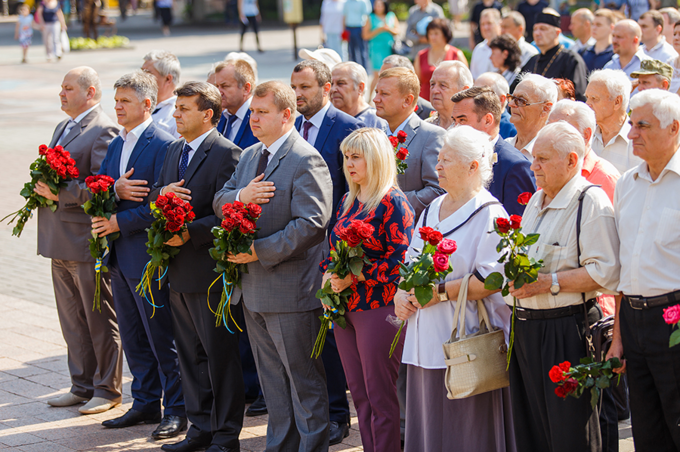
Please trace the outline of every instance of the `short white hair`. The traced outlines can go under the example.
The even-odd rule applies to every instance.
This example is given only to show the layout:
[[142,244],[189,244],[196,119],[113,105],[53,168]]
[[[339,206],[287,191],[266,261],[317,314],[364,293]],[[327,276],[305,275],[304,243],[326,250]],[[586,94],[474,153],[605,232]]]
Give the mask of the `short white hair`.
[[445,70],[451,69],[453,72],[453,81],[457,88],[461,89],[465,86],[472,87],[474,82],[473,76],[467,66],[461,62],[456,60],[452,61],[447,60],[442,62],[436,67],[435,71],[440,69]]
[[578,157],[579,164],[582,163],[585,153],[585,145],[584,140],[580,132],[572,125],[564,121],[559,121],[547,125],[541,129],[537,136],[537,141],[544,139],[548,140],[552,148],[560,154],[562,158],[566,158],[571,152],[575,152]]
[[474,161],[478,162],[479,185],[483,187],[487,187],[491,181],[493,174],[491,161],[494,151],[489,135],[466,125],[462,125],[448,129],[445,136],[444,144],[440,153],[447,149],[453,150],[460,162],[464,164],[470,164]]
[[620,70],[606,69],[602,69],[593,71],[588,78],[589,84],[596,82],[603,83],[606,87],[612,100],[619,96],[622,96],[622,109],[627,111],[630,98],[630,93],[632,89],[632,84],[629,78],[624,71]]
[[258,80],[258,76],[257,63],[254,58],[253,58],[248,54],[244,52],[230,52],[225,57],[224,61],[231,61],[242,60],[249,64],[255,76],[255,84]]
[[508,94],[510,89],[507,80],[501,74],[494,72],[487,72],[480,75],[475,81],[475,86],[486,86],[492,89],[499,98]]
[[181,69],[179,60],[173,53],[163,50],[152,50],[143,57],[144,61],[151,61],[156,69],[163,78],[170,74],[173,78],[173,82],[175,86],[179,85]]
[[671,125],[674,120],[680,122],[680,98],[677,94],[658,89],[649,89],[636,94],[631,100],[631,111],[644,106],[648,104],[652,104],[652,113],[660,121],[660,127],[664,129]]
[[554,105],[557,101],[558,95],[558,91],[554,81],[537,74],[527,73],[520,74],[520,82],[518,86],[525,83],[530,84],[534,91],[539,97],[540,101],[549,102]]
[[567,122],[573,126],[583,135],[586,129],[591,129],[590,141],[586,144],[589,146],[591,144],[596,127],[596,118],[593,110],[588,107],[585,103],[575,101],[568,99],[559,100],[553,107],[548,121],[551,122],[560,114],[568,117]]
[[366,89],[368,86],[368,76],[365,68],[361,65],[355,62],[344,62],[337,64],[333,67],[332,72],[338,69],[348,69],[351,78],[354,83],[356,89],[362,83],[364,83]]

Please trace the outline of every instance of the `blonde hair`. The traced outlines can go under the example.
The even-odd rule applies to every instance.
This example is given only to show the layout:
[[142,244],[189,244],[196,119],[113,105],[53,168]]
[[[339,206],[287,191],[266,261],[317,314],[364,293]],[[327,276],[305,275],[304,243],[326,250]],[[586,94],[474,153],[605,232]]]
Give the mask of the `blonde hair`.
[[343,214],[347,213],[356,199],[360,191],[360,186],[352,181],[346,166],[347,159],[346,154],[350,152],[364,157],[366,164],[366,173],[368,180],[366,191],[368,195],[363,207],[364,212],[370,212],[376,208],[390,189],[397,186],[397,174],[395,158],[392,145],[383,131],[376,128],[363,128],[354,131],[342,141],[340,148],[343,156],[343,171],[349,187],[349,191],[343,205]]
[[417,75],[411,70],[401,67],[396,68],[389,68],[379,73],[379,80],[390,78],[398,78],[397,88],[401,95],[407,95],[412,94],[414,97],[413,105],[415,105],[420,93],[420,82]]

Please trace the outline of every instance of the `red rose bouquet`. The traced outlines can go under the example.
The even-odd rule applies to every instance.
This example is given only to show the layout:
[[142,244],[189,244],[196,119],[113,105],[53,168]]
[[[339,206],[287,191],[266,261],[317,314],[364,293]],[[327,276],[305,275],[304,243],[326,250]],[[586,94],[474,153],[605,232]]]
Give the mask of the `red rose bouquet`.
[[364,266],[371,264],[362,247],[363,241],[370,238],[374,232],[374,227],[368,223],[360,220],[352,220],[347,228],[338,226],[337,235],[339,239],[336,243],[335,248],[330,250],[330,262],[327,268],[327,273],[335,273],[341,280],[351,274],[352,280],[352,285],[339,293],[334,292],[331,287],[331,280],[327,280],[324,286],[316,292],[316,296],[327,307],[321,317],[321,327],[314,345],[312,356],[318,358],[323,349],[328,330],[333,328],[333,322],[344,329],[347,325],[344,316],[347,310],[347,302],[350,295],[356,291],[356,284]]
[[[514,288],[519,289],[525,284],[534,283],[538,278],[538,271],[542,266],[542,260],[537,262],[527,255],[528,251],[527,247],[537,242],[539,234],[532,233],[526,235],[521,232],[521,225],[522,217],[518,215],[511,215],[509,220],[501,217],[495,219],[494,229],[501,239],[496,249],[499,253],[504,252],[498,262],[504,264],[504,276],[499,272],[492,273],[485,279],[485,289],[490,290],[500,290],[504,297],[509,294],[509,282],[513,282]],[[514,327],[517,298],[513,297],[512,325],[507,358],[509,365],[514,339]],[[518,203],[525,206],[531,197],[530,193],[526,192],[518,195]]]
[[[415,257],[408,265],[400,262],[400,273],[402,280],[399,285],[399,289],[409,292],[413,289],[416,298],[420,305],[424,306],[432,300],[436,281],[443,281],[452,270],[449,258],[457,249],[457,245],[455,241],[443,238],[442,233],[429,227],[420,227],[419,233],[424,243],[424,247],[419,256]],[[391,345],[389,356],[391,358],[400,337],[405,321],[402,321],[398,331]]]
[[[591,396],[591,407],[595,409],[602,389],[608,388],[611,384],[611,380],[615,375],[612,370],[622,366],[618,358],[612,358],[604,362],[597,362],[588,356],[580,360],[580,364],[572,367],[570,362],[566,361],[553,367],[549,372],[549,377],[552,382],[559,384],[555,389],[555,394],[563,399],[569,396],[580,398],[586,390],[590,390]],[[620,382],[621,375],[619,373],[618,378]]]
[[26,223],[34,210],[40,207],[48,207],[54,212],[57,208],[55,202],[33,192],[37,182],[41,181],[48,185],[52,193],[57,195],[62,187],[66,187],[66,182],[79,176],[79,172],[74,159],[70,157],[70,153],[59,146],[48,148],[45,144],[39,146],[39,156],[30,166],[31,181],[25,184],[19,194],[28,201],[21,209],[4,217],[1,221],[13,216],[8,225],[18,219],[11,235],[20,236]]
[[[251,203],[246,205],[236,200],[233,204],[227,203],[222,208],[224,219],[219,227],[213,227],[211,231],[215,237],[213,241],[214,247],[209,250],[210,255],[216,262],[215,272],[221,274],[213,282],[208,289],[208,294],[211,288],[218,280],[222,278],[223,286],[220,302],[216,311],[212,311],[216,316],[216,326],[223,322],[226,328],[233,333],[228,326],[228,321],[230,317],[238,329],[242,331],[234,320],[230,310],[231,296],[235,285],[241,286],[241,273],[248,273],[247,264],[237,264],[227,260],[228,254],[252,253],[250,248],[255,238],[255,234],[257,230],[256,223],[262,213],[262,209],[259,205]],[[208,297],[208,306],[210,306]]]
[[[680,305],[675,305],[663,309],[663,316],[665,323],[671,325],[680,326]],[[671,335],[669,341],[669,347],[672,347],[680,343],[680,329],[676,329]]]
[[[150,227],[146,229],[148,233],[147,252],[151,257],[150,261],[145,265],[140,282],[136,289],[139,294],[144,296],[154,308],[164,306],[156,306],[153,301],[153,295],[150,289],[154,273],[158,272],[158,280],[160,290],[162,278],[165,274],[171,258],[179,253],[179,248],[164,244],[176,235],[181,235],[186,229],[187,225],[195,219],[195,214],[191,205],[171,192],[157,197],[155,202],[150,203],[151,212],[155,219]],[[147,292],[152,299],[150,300],[147,296]]]
[[[88,190],[92,195],[92,199],[82,205],[84,212],[92,217],[104,217],[108,220],[116,210],[115,196],[113,188],[115,182],[114,179],[106,175],[96,175],[94,176],[88,176],[85,181]],[[97,309],[101,312],[100,302],[101,294],[101,272],[108,272],[107,267],[102,264],[102,260],[109,252],[109,240],[113,241],[119,237],[120,233],[116,232],[107,236],[100,237],[92,230],[92,237],[89,241],[89,247],[91,256],[95,258],[96,286],[93,304],[93,310]]]
[[406,141],[407,135],[403,130],[397,133],[397,136],[389,136],[389,139],[394,149],[395,154],[395,158],[397,169],[397,174],[404,174],[408,166],[405,161],[408,157],[409,153],[406,147],[402,145]]

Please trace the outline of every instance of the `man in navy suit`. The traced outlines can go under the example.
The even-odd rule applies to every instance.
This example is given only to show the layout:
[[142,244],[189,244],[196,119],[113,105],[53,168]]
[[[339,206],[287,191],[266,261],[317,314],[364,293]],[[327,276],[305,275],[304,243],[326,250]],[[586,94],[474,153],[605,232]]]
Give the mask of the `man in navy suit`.
[[[330,171],[333,187],[333,205],[329,231],[334,227],[337,217],[337,210],[341,200],[347,190],[347,186],[343,169],[343,158],[339,144],[353,131],[363,126],[358,120],[334,107],[329,100],[331,85],[331,72],[325,64],[315,60],[304,60],[296,65],[291,76],[291,87],[296,92],[297,110],[302,114],[295,120],[295,127],[306,141],[317,149],[325,161]],[[322,356],[327,378],[327,386],[329,395],[330,427],[330,445],[338,444],[349,435],[350,418],[348,401],[346,395],[346,380],[338,352],[333,330],[329,330]]]
[[[135,291],[148,256],[146,252],[147,228],[154,221],[147,200],[150,185],[158,178],[169,144],[175,139],[154,123],[151,116],[157,97],[157,83],[151,75],[139,71],[122,76],[114,85],[118,123],[124,128],[111,143],[99,173],[116,179],[115,190],[118,201],[117,212],[108,219],[96,216],[92,221],[94,231],[102,237],[120,231],[120,237],[109,244],[111,251],[109,261],[114,301],[123,347],[133,379],[131,391],[134,401],[131,409],[121,417],[102,422],[104,426],[110,428],[122,428],[142,423],[148,424],[162,422],[152,435],[155,440],[174,437],[187,427],[187,423],[178,362],[172,330],[172,319],[169,307],[157,309],[151,321],[153,307]],[[166,283],[159,291],[154,283],[154,303],[163,306],[168,306],[168,288]],[[164,403],[164,415],[161,421],[161,396]],[[135,180],[129,180],[134,173]]]
[[502,108],[498,97],[490,87],[474,87],[455,94],[452,98],[454,105],[452,116],[455,124],[468,125],[489,135],[494,147],[496,161],[493,166],[493,177],[489,190],[503,205],[509,214],[523,215],[525,206],[518,204],[518,195],[524,192],[534,193],[536,189],[535,181],[533,173],[530,169],[531,164],[527,158],[500,137],[499,133]]
[[218,63],[215,67],[215,84],[220,92],[223,111],[216,130],[243,150],[250,146],[259,142],[253,135],[249,124],[250,112],[250,106],[257,76],[250,64],[243,60],[231,60]]

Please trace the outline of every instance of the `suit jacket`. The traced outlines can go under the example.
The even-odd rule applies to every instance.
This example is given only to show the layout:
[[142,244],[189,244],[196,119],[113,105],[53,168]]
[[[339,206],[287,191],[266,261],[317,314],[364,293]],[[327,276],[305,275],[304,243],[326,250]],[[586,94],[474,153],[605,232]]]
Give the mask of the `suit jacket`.
[[[184,187],[191,190],[191,204],[197,218],[187,226],[191,240],[179,247],[180,251],[170,262],[168,273],[170,288],[181,293],[207,293],[210,285],[218,275],[213,271],[216,262],[209,256],[209,250],[213,245],[212,227],[219,226],[221,221],[213,213],[212,204],[215,193],[232,175],[241,155],[242,150],[213,129],[192,157],[184,177],[185,182]],[[149,199],[154,202],[160,193],[160,189],[170,183],[179,181],[179,162],[185,142],[185,138],[180,138],[169,146],[159,177],[152,190]],[[215,284],[210,292],[222,291],[221,285]]]
[[[262,204],[262,214],[257,223],[258,231],[253,245],[259,260],[248,264],[248,273],[242,275],[242,289],[236,287],[232,299],[237,302],[242,296],[247,308],[256,312],[304,312],[319,308],[319,301],[314,296],[321,284],[321,274],[318,269],[327,228],[331,215],[332,198],[331,179],[328,167],[317,151],[294,130],[269,163],[264,174],[264,180],[275,182],[275,194],[268,203]],[[226,203],[233,203],[239,190],[246,186],[255,176],[263,145],[259,143],[245,150],[240,162],[231,178],[216,195],[213,204],[214,212],[222,218],[221,207]]]
[[420,118],[424,120],[430,117],[433,111],[435,111],[433,107],[430,102],[421,97],[419,97],[417,101],[417,109],[416,113]]
[[[343,168],[343,156],[340,150],[340,146],[343,140],[353,131],[364,126],[360,121],[330,105],[322,123],[314,144],[314,148],[319,151],[328,166],[331,176],[333,187],[333,200],[331,221],[328,228],[332,229],[336,221],[336,214],[338,206],[343,196],[348,190]],[[295,128],[299,133],[302,126],[303,116],[299,115],[295,122]]]
[[425,122],[416,115],[412,115],[403,130],[407,133],[407,138],[403,145],[409,152],[406,162],[408,166],[404,174],[398,176],[399,186],[406,195],[418,218],[427,205],[439,196],[446,192],[438,186],[438,177],[435,169],[439,152],[444,144],[445,129]]
[[[150,256],[146,252],[146,242],[149,236],[144,229],[149,228],[154,219],[146,196],[142,202],[123,200],[118,201],[116,217],[120,231],[120,237],[109,244],[111,256],[115,256],[119,268],[124,276],[131,279],[140,279],[142,271]],[[128,161],[125,172],[134,167],[133,179],[147,180],[148,187],[152,187],[155,182],[159,178],[168,147],[176,139],[152,122],[146,129],[135,145]],[[119,136],[112,141],[107,154],[98,173],[108,175],[117,181],[120,177],[120,163],[124,140]]]
[[[91,236],[91,219],[80,206],[91,198],[84,182],[86,177],[98,173],[101,164],[107,152],[108,146],[112,139],[117,136],[120,128],[98,105],[77,124],[73,126],[61,144],[63,148],[70,152],[81,174],[76,180],[69,181],[66,187],[60,190],[57,210],[53,212],[48,208],[38,208],[38,254],[48,258],[82,262],[95,262],[90,255],[88,241]],[[56,128],[49,146],[54,147],[68,123],[68,119],[61,122]]]
[[533,194],[536,190],[535,179],[533,173],[530,169],[531,164],[525,156],[511,145],[505,141],[499,136],[494,148],[497,157],[497,161],[493,167],[493,178],[489,188],[490,193],[499,200],[510,215],[514,214],[521,215],[523,214],[525,207],[517,202],[518,195],[524,192],[529,192]]
[[[259,140],[253,136],[249,123],[250,111],[247,112],[234,139],[234,144],[240,148],[245,149],[259,142]],[[227,118],[222,113],[216,129],[221,133],[227,122]]]

